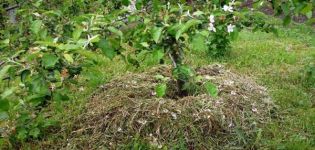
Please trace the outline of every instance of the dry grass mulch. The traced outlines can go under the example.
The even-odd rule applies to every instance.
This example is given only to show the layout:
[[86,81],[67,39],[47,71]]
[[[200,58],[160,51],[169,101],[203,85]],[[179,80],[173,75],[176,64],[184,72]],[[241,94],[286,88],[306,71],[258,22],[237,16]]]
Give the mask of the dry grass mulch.
[[226,69],[220,65],[212,65],[196,69],[196,73],[204,78],[202,82],[212,81],[219,88],[219,96],[215,98],[210,96],[205,93],[175,99],[169,98],[157,98],[154,93],[155,86],[160,82],[153,76],[160,75],[167,77],[171,77],[170,66],[162,66],[154,68],[147,72],[141,73],[128,73],[121,77],[117,78],[102,86],[94,93],[86,107],[86,111],[77,117],[74,129],[68,140],[59,146],[64,149],[98,149],[102,148],[111,149],[123,149],[126,144],[132,142],[136,137],[140,138],[156,148],[172,148],[185,147],[188,149],[254,149],[261,132],[260,128],[269,121],[274,110],[275,106],[271,101],[265,88],[256,84],[252,79],[238,74]]

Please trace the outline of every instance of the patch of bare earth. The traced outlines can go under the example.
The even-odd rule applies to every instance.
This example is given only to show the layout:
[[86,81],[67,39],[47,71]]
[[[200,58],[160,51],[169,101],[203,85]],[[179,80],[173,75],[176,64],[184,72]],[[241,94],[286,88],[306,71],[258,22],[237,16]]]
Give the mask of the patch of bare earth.
[[132,73],[128,73],[122,77],[117,78],[106,84],[96,91],[87,105],[85,113],[77,117],[74,129],[69,139],[60,145],[64,149],[98,149],[102,148],[115,149],[122,149],[125,144],[129,143],[137,136],[158,148],[165,147],[171,148],[180,143],[184,144],[189,149],[229,149],[233,148],[238,149],[250,149],[255,147],[249,147],[250,143],[255,143],[261,127],[270,120],[271,113],[274,107],[265,88],[258,85],[249,78],[230,71],[219,65],[212,65],[196,69],[197,74],[204,77],[203,82],[210,80],[218,86],[220,92],[217,98],[212,97],[206,94],[202,94],[175,99],[169,98],[157,98],[154,94],[155,87],[159,82],[154,76],[159,74],[165,76],[171,77],[170,66],[163,66],[154,68],[148,72],[140,73],[136,74]]

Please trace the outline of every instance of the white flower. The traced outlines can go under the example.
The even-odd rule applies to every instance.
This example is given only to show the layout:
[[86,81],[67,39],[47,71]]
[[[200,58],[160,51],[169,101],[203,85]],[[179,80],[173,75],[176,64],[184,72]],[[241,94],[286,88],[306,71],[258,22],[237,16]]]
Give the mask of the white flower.
[[211,112],[211,110],[210,109],[206,109],[203,111],[207,112]]
[[148,122],[145,120],[141,120],[143,119],[137,121],[137,122],[143,125],[144,125]]
[[235,91],[231,91],[231,95],[236,95],[237,93]]
[[264,1],[260,2],[260,6],[261,6],[265,3],[263,2]]
[[173,112],[172,111],[171,115],[175,121],[177,118],[177,114]]
[[229,34],[230,33],[234,31],[235,25],[230,24],[227,26],[227,30]]
[[36,12],[32,14],[36,16],[36,17],[40,17],[41,15],[39,13]]
[[79,89],[80,92],[83,92],[85,90],[84,87],[81,86]]
[[178,3],[180,13],[182,14],[183,10],[183,5],[182,5]]
[[167,109],[163,109],[163,113],[168,113],[170,111]]
[[50,87],[52,91],[54,91],[56,87],[56,86],[53,82]]
[[170,2],[168,2],[167,5],[167,9],[170,9]]
[[209,18],[210,23],[214,23],[215,22],[215,18],[214,15],[210,15]]
[[190,17],[192,18],[194,17],[190,14],[189,9],[184,16]]
[[227,126],[230,128],[234,126],[233,122],[229,122],[231,123]]
[[233,12],[233,7],[232,6],[224,5],[223,10],[226,11]]
[[213,23],[209,23],[209,25],[208,30],[211,31],[216,32],[216,28],[214,27]]
[[233,16],[233,20],[236,21],[237,19],[237,17],[235,16]]

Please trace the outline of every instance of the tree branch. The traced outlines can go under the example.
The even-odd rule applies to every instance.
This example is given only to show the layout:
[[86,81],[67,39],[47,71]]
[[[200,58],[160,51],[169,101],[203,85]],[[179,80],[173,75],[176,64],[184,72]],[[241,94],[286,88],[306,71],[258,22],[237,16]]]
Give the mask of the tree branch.
[[18,4],[16,4],[16,5],[8,7],[9,8],[5,8],[6,11],[11,11],[9,10],[15,9],[21,6]]

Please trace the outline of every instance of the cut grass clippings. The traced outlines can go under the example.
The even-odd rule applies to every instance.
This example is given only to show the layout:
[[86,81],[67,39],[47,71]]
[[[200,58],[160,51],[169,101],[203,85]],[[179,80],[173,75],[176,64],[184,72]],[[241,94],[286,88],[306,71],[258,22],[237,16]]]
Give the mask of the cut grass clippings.
[[270,121],[272,113],[275,107],[271,101],[265,88],[258,85],[249,78],[240,75],[232,72],[219,65],[211,65],[213,66],[202,67],[197,69],[197,74],[203,77],[203,83],[210,81],[214,83],[219,89],[219,95],[215,98],[203,93],[193,96],[189,96],[178,99],[167,98],[158,98],[153,94],[155,87],[159,81],[153,77],[156,75],[171,76],[170,72],[171,68],[167,66],[157,67],[143,73],[130,73],[117,78],[106,84],[96,92],[88,103],[85,111],[77,117],[73,131],[66,141],[59,141],[55,146],[66,149],[98,149],[102,148],[117,149],[127,149],[124,144],[132,142],[137,137],[149,143],[150,147],[163,148],[176,148],[179,143],[183,143],[184,147],[198,149],[228,149],[232,148],[245,149],[255,148],[255,143],[263,125]]

